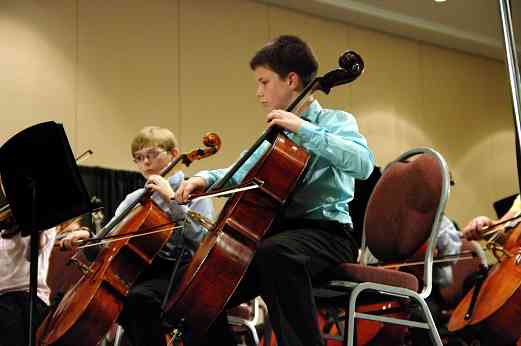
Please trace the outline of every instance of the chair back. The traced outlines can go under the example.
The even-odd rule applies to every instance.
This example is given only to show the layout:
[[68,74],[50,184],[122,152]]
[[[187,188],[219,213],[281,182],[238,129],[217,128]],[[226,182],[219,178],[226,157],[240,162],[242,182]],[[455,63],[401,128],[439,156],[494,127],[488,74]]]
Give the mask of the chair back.
[[430,294],[432,287],[432,258],[441,219],[447,202],[449,190],[449,176],[446,162],[440,154],[431,148],[416,148],[406,152],[386,166],[382,175],[375,187],[368,203],[365,216],[362,246],[363,252],[366,246],[379,261],[400,261],[408,258],[418,251],[423,245],[427,244],[424,259],[424,285],[420,295],[425,297]]

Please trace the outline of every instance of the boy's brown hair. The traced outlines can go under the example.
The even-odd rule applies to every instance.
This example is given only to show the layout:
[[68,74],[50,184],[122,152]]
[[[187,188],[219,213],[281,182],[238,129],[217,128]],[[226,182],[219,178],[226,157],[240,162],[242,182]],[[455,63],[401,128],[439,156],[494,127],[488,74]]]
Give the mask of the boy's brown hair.
[[282,35],[273,40],[256,52],[250,62],[250,68],[253,70],[260,66],[264,66],[268,67],[282,78],[286,78],[290,72],[294,72],[298,74],[303,84],[302,87],[306,86],[316,75],[318,68],[318,63],[311,49],[306,42],[296,36],[288,35]]

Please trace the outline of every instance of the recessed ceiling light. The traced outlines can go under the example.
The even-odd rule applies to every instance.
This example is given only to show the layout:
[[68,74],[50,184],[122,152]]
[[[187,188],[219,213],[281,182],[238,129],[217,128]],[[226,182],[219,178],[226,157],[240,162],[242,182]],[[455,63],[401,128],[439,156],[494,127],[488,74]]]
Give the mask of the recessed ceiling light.
[[447,0],[433,0],[436,2],[444,2]]

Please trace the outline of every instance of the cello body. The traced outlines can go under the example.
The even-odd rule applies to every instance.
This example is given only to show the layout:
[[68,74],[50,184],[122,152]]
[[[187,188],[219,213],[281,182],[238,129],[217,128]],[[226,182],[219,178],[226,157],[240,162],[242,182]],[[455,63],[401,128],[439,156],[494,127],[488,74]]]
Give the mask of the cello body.
[[298,146],[285,135],[279,133],[273,141],[272,146],[248,173],[244,181],[255,180],[263,182],[260,188],[237,193],[227,201],[214,227],[203,240],[186,270],[174,295],[167,304],[168,321],[176,325],[181,325],[185,341],[195,344],[199,343],[211,324],[223,309],[244,275],[255,253],[257,243],[266,235],[276,216],[303,175],[310,156],[304,149]]
[[39,328],[37,334],[37,345],[48,345],[57,344],[67,346],[90,346],[98,344],[118,317],[122,309],[124,300],[130,287],[135,281],[139,275],[152,261],[162,247],[168,240],[172,233],[173,224],[170,219],[152,200],[148,200],[130,212],[123,221],[114,231],[114,235],[130,235],[162,225],[168,225],[169,230],[131,239],[119,240],[112,242],[101,250],[96,259],[90,266],[87,273],[69,290],[55,309],[50,312]]
[[514,344],[521,336],[521,324],[518,322],[521,315],[521,247],[508,249],[514,254],[510,257],[505,257],[490,270],[479,292],[471,318],[465,319],[470,306],[473,292],[475,288],[469,291],[455,309],[448,324],[449,331],[454,332],[462,329],[468,326],[479,326],[485,328],[493,333],[496,344],[501,345],[507,345]]
[[510,250],[511,250],[519,246],[521,246],[521,223],[518,223],[513,229],[510,233],[504,245],[505,249]]

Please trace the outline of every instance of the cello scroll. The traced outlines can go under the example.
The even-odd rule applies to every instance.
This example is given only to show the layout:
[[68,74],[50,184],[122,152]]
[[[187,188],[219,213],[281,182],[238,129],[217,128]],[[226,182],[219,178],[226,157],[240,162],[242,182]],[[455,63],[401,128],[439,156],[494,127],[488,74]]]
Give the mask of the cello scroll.
[[195,160],[199,160],[213,155],[219,151],[221,147],[221,138],[215,133],[211,132],[206,134],[203,138],[203,144],[208,148],[202,149],[196,149],[187,154],[183,154],[182,158],[184,165],[188,166]]

